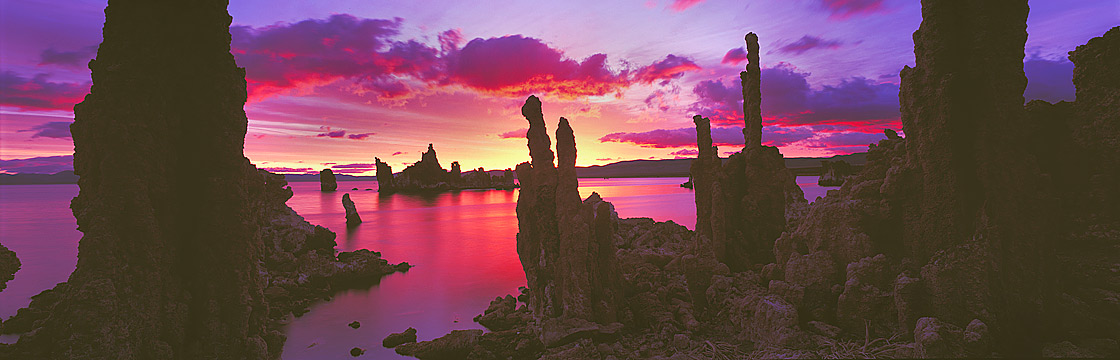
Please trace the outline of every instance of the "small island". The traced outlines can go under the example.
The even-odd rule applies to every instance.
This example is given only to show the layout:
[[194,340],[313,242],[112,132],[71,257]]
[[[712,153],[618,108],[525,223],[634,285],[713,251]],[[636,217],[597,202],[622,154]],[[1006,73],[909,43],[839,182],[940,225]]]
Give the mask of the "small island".
[[505,169],[501,175],[492,175],[481,167],[476,170],[463,173],[458,162],[452,162],[450,171],[444,169],[440,164],[433,144],[429,144],[427,151],[423,153],[420,161],[408,166],[399,173],[394,174],[391,167],[379,158],[375,158],[376,170],[376,176],[379,187],[378,192],[385,194],[402,192],[407,193],[436,192],[477,189],[487,189],[510,190],[518,187],[512,169]]

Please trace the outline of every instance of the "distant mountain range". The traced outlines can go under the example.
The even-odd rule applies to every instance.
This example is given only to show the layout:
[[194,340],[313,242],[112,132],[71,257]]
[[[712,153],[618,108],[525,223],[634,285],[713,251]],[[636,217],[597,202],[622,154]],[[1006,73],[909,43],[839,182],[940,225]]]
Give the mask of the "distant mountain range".
[[39,184],[76,184],[78,180],[78,176],[72,171],[63,171],[53,174],[0,174],[0,185],[16,185]]
[[[583,178],[644,177],[688,177],[692,159],[668,159],[664,160],[638,160],[622,161],[609,164],[576,168],[577,176]],[[847,155],[840,155],[824,158],[785,158],[786,166],[797,175],[818,175],[821,167],[820,160],[844,160],[858,169],[866,163],[866,153],[855,153]],[[55,184],[77,184],[78,176],[72,171],[64,171],[54,174],[0,174],[0,185]],[[319,182],[319,174],[289,174],[284,177],[289,182]],[[357,181],[376,181],[376,176],[360,176],[336,174],[336,180],[340,182]],[[490,175],[501,175],[504,170],[490,170]]]
[[[623,161],[609,164],[576,168],[577,176],[583,178],[639,177],[688,177],[692,159],[670,159],[666,160],[637,160]],[[856,153],[847,155],[840,155],[824,158],[785,158],[786,167],[792,170],[797,175],[819,175],[822,160],[843,160],[856,167],[862,167],[866,162],[866,153]]]

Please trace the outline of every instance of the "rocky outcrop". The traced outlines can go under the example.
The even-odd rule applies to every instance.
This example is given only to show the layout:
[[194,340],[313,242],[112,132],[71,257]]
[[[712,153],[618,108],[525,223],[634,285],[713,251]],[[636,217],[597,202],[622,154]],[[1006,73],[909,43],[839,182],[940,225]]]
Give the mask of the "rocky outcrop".
[[394,175],[391,166],[383,162],[378,158],[375,157],[375,167],[376,171],[375,175],[378,182],[378,191],[381,192],[391,193],[396,186],[394,180]]
[[772,251],[774,241],[786,230],[786,206],[801,206],[806,201],[791,172],[785,167],[784,158],[776,147],[763,146],[761,142],[762,131],[760,77],[757,36],[750,32],[746,37],[748,53],[747,70],[740,73],[744,97],[745,147],[741,152],[733,154],[726,162],[721,162],[712,144],[709,121],[698,115],[693,118],[697,129],[697,145],[700,153],[690,169],[697,203],[697,233],[709,240],[717,258],[736,272],[773,262]]
[[480,338],[483,334],[483,330],[455,330],[445,336],[428,341],[406,343],[395,347],[395,351],[401,355],[412,356],[424,360],[444,360],[465,359],[471,352],[479,341]]
[[230,51],[229,17],[225,1],[143,3],[114,2],[105,9],[104,41],[90,65],[94,84],[90,94],[75,109],[75,121],[71,128],[75,146],[74,163],[81,191],[71,204],[82,236],[77,267],[66,282],[33,298],[30,306],[2,324],[4,333],[24,333],[14,345],[0,348],[0,357],[27,359],[120,359],[167,358],[249,359],[278,358],[284,339],[280,320],[314,300],[327,296],[331,287],[375,278],[398,269],[369,251],[334,255],[333,233],[307,223],[283,203],[292,195],[282,177],[256,170],[244,156],[246,82]]
[[14,275],[19,271],[21,264],[15,252],[0,244],[0,291],[3,291],[6,287],[6,283],[14,278]]
[[445,191],[451,189],[448,172],[440,165],[433,145],[429,144],[428,149],[423,153],[420,161],[408,166],[398,174],[393,176],[391,186],[379,183],[379,192],[385,193],[402,192],[414,192]]
[[514,181],[513,171],[508,168],[502,177],[493,177],[482,168],[463,174],[458,162],[453,162],[451,171],[444,170],[439,164],[433,145],[429,144],[428,150],[424,152],[420,161],[409,166],[398,174],[394,175],[388,165],[375,158],[379,187],[379,192],[386,194],[400,192],[436,192],[454,190],[477,189],[512,189],[517,187]]
[[821,160],[821,174],[818,179],[818,185],[823,186],[835,187],[843,185],[846,178],[852,174],[853,170],[850,164],[843,160],[830,161],[826,160]]
[[321,191],[326,192],[335,191],[337,188],[337,181],[335,175],[331,169],[324,169],[320,171],[319,176]]
[[357,212],[356,207],[354,203],[351,199],[348,193],[343,196],[341,201],[345,211],[346,223],[347,227],[352,227],[356,226],[362,222],[361,218]]
[[522,108],[522,113],[529,122],[528,141],[532,162],[518,165],[518,175],[522,188],[518,199],[517,212],[519,221],[518,250],[531,292],[529,307],[539,323],[554,318],[571,318],[606,324],[618,321],[622,305],[622,285],[614,250],[613,232],[618,222],[612,204],[602,201],[595,193],[585,201],[580,200],[575,170],[576,148],[574,136],[567,119],[561,117],[556,134],[556,143],[558,166],[553,166],[553,155],[545,125],[540,101],[534,96],[530,96]]
[[417,342],[417,329],[411,327],[400,333],[392,333],[382,340],[382,345],[387,348],[393,348],[403,344]]

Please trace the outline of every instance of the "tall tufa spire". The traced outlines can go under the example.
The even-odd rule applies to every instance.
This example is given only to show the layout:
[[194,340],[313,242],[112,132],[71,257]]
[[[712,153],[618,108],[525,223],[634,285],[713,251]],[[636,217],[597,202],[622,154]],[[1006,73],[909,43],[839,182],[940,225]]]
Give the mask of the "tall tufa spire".
[[748,63],[745,71],[740,73],[744,100],[743,106],[745,123],[744,134],[746,148],[761,146],[762,125],[761,108],[760,75],[759,45],[757,35],[752,32],[744,36],[747,47],[747,57]]

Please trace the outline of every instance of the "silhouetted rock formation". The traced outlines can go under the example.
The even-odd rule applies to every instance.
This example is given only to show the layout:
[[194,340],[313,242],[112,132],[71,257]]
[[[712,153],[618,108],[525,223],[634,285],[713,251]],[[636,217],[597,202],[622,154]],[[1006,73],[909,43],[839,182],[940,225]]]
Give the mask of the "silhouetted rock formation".
[[[544,325],[545,333],[570,331],[574,320],[581,324],[591,322],[605,325],[618,321],[622,296],[621,279],[614,256],[613,232],[617,224],[617,215],[610,204],[593,194],[585,201],[580,200],[575,172],[576,147],[573,133],[566,118],[561,118],[556,134],[557,140],[558,166],[554,168],[550,140],[546,132],[540,101],[534,96],[530,96],[522,108],[522,113],[529,123],[528,141],[532,162],[517,165],[522,188],[518,200],[517,210],[519,221],[518,252],[525,270],[531,295],[530,306],[536,321]],[[586,328],[596,325],[579,325]]]
[[3,291],[6,287],[6,283],[14,278],[15,273],[19,271],[21,264],[15,252],[0,244],[0,291]]
[[433,145],[429,144],[428,150],[422,156],[422,160],[409,166],[399,174],[394,175],[390,167],[375,157],[380,193],[409,192],[433,192],[470,189],[512,189],[517,187],[514,181],[512,170],[507,169],[503,177],[493,177],[482,168],[463,174],[459,162],[453,162],[451,171],[444,170],[439,164]]
[[842,160],[833,161],[823,160],[821,162],[821,174],[818,180],[818,185],[823,186],[841,186],[847,177],[851,175],[853,170],[850,164]]
[[745,146],[742,152],[731,155],[726,163],[721,162],[711,140],[709,121],[698,115],[693,118],[696,124],[699,154],[692,167],[692,175],[697,207],[697,233],[709,241],[716,257],[737,272],[753,266],[773,262],[772,253],[773,242],[786,230],[786,207],[805,203],[804,196],[793,175],[785,166],[784,159],[776,147],[762,146],[761,141],[762,131],[760,77],[757,36],[750,32],[746,37],[748,56],[747,71],[741,72],[744,97]]
[[283,203],[292,195],[283,177],[256,170],[244,156],[246,81],[229,50],[231,18],[223,1],[169,2],[114,2],[105,9],[104,41],[90,65],[94,84],[90,94],[75,109],[75,121],[71,128],[75,147],[74,164],[81,190],[71,205],[82,233],[77,267],[67,281],[34,297],[30,306],[3,323],[3,333],[24,333],[15,345],[0,348],[0,358],[21,359],[278,359],[284,339],[280,320],[314,300],[326,297],[333,286],[371,280],[398,269],[367,250],[334,256],[334,233],[307,223]]
[[761,75],[758,38],[753,32],[745,36],[748,63],[745,71],[740,73],[744,104],[745,126],[744,131],[746,148],[761,146],[762,128],[761,105]]
[[357,211],[354,203],[351,199],[348,193],[343,195],[342,202],[343,206],[345,210],[346,222],[347,226],[350,227],[356,226],[362,222],[362,221]]
[[375,157],[376,176],[378,183],[378,191],[389,193],[393,192],[395,188],[394,175],[391,166],[383,162],[378,158]]
[[[1120,27],[1071,53],[1079,99],[1074,103],[1022,105],[1026,3],[926,1],[923,10],[925,19],[915,36],[917,68],[904,70],[901,97],[906,139],[887,129],[886,138],[869,147],[866,166],[812,204],[785,200],[784,229],[771,248],[775,261],[738,270],[726,261],[738,235],[720,230],[768,219],[759,197],[775,203],[789,180],[771,163],[777,152],[751,144],[720,168],[706,162],[713,157],[707,120],[696,116],[700,157],[693,164],[698,223],[695,233],[671,222],[657,223],[649,219],[619,219],[612,235],[615,256],[599,259],[600,270],[617,263],[624,292],[616,312],[622,329],[578,318],[565,318],[566,326],[551,326],[540,310],[562,303],[553,298],[582,267],[557,265],[557,258],[584,229],[564,220],[574,182],[566,180],[567,132],[556,134],[561,170],[552,169],[552,153],[535,97],[522,110],[530,122],[529,145],[533,162],[517,166],[524,186],[518,204],[518,250],[530,284],[520,295],[495,299],[477,321],[492,331],[478,336],[454,336],[471,345],[470,358],[666,358],[673,356],[745,358],[958,357],[1116,357],[1120,318],[1115,308],[1120,286],[1115,272],[1120,230],[1114,182],[1120,146],[1116,146],[1120,71],[1110,63],[1120,51]],[[726,200],[754,210],[746,221]],[[746,183],[753,200],[733,191]],[[722,255],[715,239],[727,238]]]
[[335,175],[331,169],[322,169],[319,174],[319,182],[320,180],[321,191],[328,192],[337,190],[337,181]]

